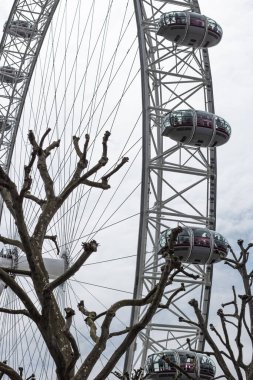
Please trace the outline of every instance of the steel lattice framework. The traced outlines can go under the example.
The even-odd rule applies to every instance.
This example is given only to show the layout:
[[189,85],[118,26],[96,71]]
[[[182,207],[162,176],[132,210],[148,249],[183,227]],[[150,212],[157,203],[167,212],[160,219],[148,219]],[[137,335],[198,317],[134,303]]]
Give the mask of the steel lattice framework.
[[[39,53],[52,18],[60,0],[15,0],[8,19],[5,25],[4,32],[1,42],[0,49],[0,67],[8,67],[16,71],[10,82],[6,83],[3,79],[3,75],[0,71],[0,120],[3,126],[7,124],[11,127],[9,128],[2,127],[0,131],[0,163],[7,173],[10,167],[16,136],[24,104],[32,75]],[[24,38],[9,33],[9,27],[13,21],[25,21],[31,24],[35,32],[32,38]],[[1,200],[0,209],[0,216],[2,213],[2,209],[3,205]]]
[[[135,7],[138,29],[142,75],[143,117],[143,166],[141,212],[134,298],[139,298],[147,293],[158,282],[161,263],[158,255],[160,234],[163,229],[176,224],[193,226],[197,225],[215,229],[216,207],[216,148],[203,149],[185,146],[181,144],[173,145],[161,136],[161,122],[165,114],[170,110],[192,108],[205,110],[214,113],[214,108],[211,73],[207,48],[202,50],[176,46],[156,35],[159,18],[164,13],[175,9],[200,12],[198,0],[135,1]],[[187,337],[200,350],[204,350],[204,340],[195,327],[178,323],[178,317],[186,317],[186,304],[191,292],[199,301],[203,316],[207,322],[211,291],[212,275],[212,266],[201,267],[195,264],[190,270],[199,275],[198,281],[181,276],[176,279],[177,283],[184,282],[187,290],[183,296],[178,296],[169,309],[159,313],[140,335],[140,339],[129,350],[126,359],[125,369],[128,370],[139,361],[143,367],[148,351],[159,351],[170,347],[185,348]],[[137,322],[142,312],[138,307],[132,311],[131,323]],[[170,296],[170,290],[164,296],[164,305]]]

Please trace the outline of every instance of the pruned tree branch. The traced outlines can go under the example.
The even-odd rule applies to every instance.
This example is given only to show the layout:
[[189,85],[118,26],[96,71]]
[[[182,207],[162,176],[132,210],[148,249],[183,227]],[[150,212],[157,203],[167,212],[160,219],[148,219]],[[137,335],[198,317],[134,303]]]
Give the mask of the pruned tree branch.
[[[245,348],[243,342],[244,337],[243,328],[247,333],[251,342],[251,348],[253,348],[253,299],[251,285],[252,287],[252,269],[248,270],[249,264],[250,250],[253,246],[252,242],[247,245],[239,238],[238,243],[240,251],[237,255],[230,246],[231,258],[222,258],[224,262],[239,273],[243,283],[245,294],[238,296],[241,301],[240,303],[237,297],[235,287],[232,287],[233,298],[231,301],[221,304],[224,310],[229,306],[233,307],[232,311],[225,312],[220,308],[217,313],[220,319],[222,334],[215,328],[213,324],[210,324],[210,329],[219,339],[218,343],[213,340],[209,334],[205,325],[204,325],[202,316],[196,300],[192,300],[190,303],[194,310],[197,318],[197,322],[188,321],[183,319],[184,322],[194,324],[201,330],[205,340],[210,344],[213,352],[206,353],[215,356],[224,374],[218,378],[224,377],[228,379],[233,379],[235,378],[230,369],[228,370],[227,364],[223,359],[230,361],[230,364],[236,374],[236,380],[253,379],[253,364],[252,360],[247,364],[244,363],[244,354],[243,349]],[[236,347],[231,339],[231,330],[228,330],[228,324],[233,328]],[[222,350],[219,343],[226,349]]]
[[184,283],[181,283],[181,286],[172,293],[172,294],[168,299],[166,303],[167,304],[160,304],[159,307],[160,308],[164,309],[169,307],[169,306],[172,302],[173,300],[176,296],[178,294],[182,291],[185,291],[185,288]]
[[0,167],[0,189],[2,197],[7,207],[14,219],[15,221],[16,219],[16,211],[14,205],[14,200],[15,200],[19,199],[19,195],[15,183],[11,181],[11,180],[7,173],[5,173],[5,172],[1,166]]
[[12,197],[9,190],[0,185],[0,193],[6,206],[14,219],[14,221],[16,217],[14,208],[13,207]]
[[64,309],[66,314],[65,318],[66,322],[63,331],[65,335],[69,341],[71,345],[73,350],[73,354],[71,359],[69,362],[65,372],[67,376],[68,376],[73,369],[77,361],[80,356],[80,353],[76,342],[73,336],[70,331],[70,328],[72,324],[73,317],[75,313],[73,309],[68,307]]
[[236,380],[229,369],[228,368],[226,363],[220,351],[215,342],[211,337],[209,333],[204,319],[200,310],[198,306],[198,302],[194,299],[189,302],[189,303],[193,308],[198,321],[199,326],[205,338],[212,349],[214,351],[216,359],[223,370],[223,371],[228,378],[232,380]]
[[[210,330],[214,332],[219,339],[223,346],[226,347],[226,343],[219,332],[218,331],[213,324],[210,324]],[[230,356],[228,354],[224,353],[222,354],[227,357],[229,360],[230,358]]]
[[[123,341],[115,351],[101,372],[96,376],[95,380],[103,380],[111,372],[115,364],[129,346],[135,339],[139,331],[149,322],[159,306],[164,290],[168,283],[168,278],[172,271],[178,268],[178,264],[172,258],[168,257],[162,271],[161,277],[158,283],[146,297],[138,300],[124,300],[117,302],[108,309],[101,327],[101,334],[98,341],[76,374],[76,380],[77,380],[87,377],[98,359],[105,348],[106,343],[109,337],[110,331],[110,325],[118,310],[126,306],[139,306],[148,305],[145,312],[137,324],[131,327],[129,332],[126,335]],[[177,228],[172,231],[172,235],[175,239],[177,235],[182,228]],[[173,247],[174,239],[171,241],[171,248]],[[89,363],[89,368],[87,367],[87,363]]]
[[52,243],[54,243],[56,248],[57,254],[58,255],[60,254],[60,250],[57,242],[57,235],[45,235],[44,239],[50,240],[54,242]]
[[9,238],[3,237],[5,236],[0,235],[0,242],[1,242],[6,245],[9,245],[14,246],[18,248],[23,251],[24,251],[24,248],[21,242],[21,241]]
[[[187,337],[186,341],[188,345],[189,351],[191,351],[197,353],[203,354],[203,351],[197,350],[192,348],[191,344],[191,340],[188,338]],[[214,352],[210,351],[205,351],[205,354],[208,356],[215,356]]]
[[45,286],[44,290],[44,294],[50,292],[51,292],[57,287],[66,281],[76,273],[81,267],[91,254],[97,251],[98,243],[94,240],[90,241],[92,242],[82,244],[84,250],[80,256],[72,266],[64,273],[56,279],[50,283]]
[[118,171],[119,171],[122,166],[129,161],[129,158],[127,157],[123,157],[121,161],[117,166],[116,164],[116,167],[108,173],[102,177],[102,183],[108,184],[107,183],[109,178]]
[[107,145],[110,134],[110,132],[106,131],[103,137],[102,144],[102,154],[97,164],[92,167],[83,174],[82,175],[83,170],[87,167],[88,162],[86,157],[89,140],[89,135],[85,135],[85,142],[84,147],[82,152],[79,146],[79,138],[75,136],[73,138],[73,143],[77,154],[79,158],[79,161],[76,168],[71,180],[59,196],[59,201],[61,205],[73,191],[75,188],[81,184],[106,190],[110,188],[108,184],[108,180],[110,176],[117,172],[128,160],[127,158],[123,158],[121,163],[117,165],[115,169],[108,173],[102,178],[101,182],[93,181],[89,179],[92,175],[97,173],[100,169],[106,165],[108,161],[107,150],[108,150]]
[[40,173],[40,175],[43,181],[47,199],[51,199],[55,197],[53,180],[52,179],[48,171],[47,165],[46,163],[46,159],[50,150],[51,150],[55,147],[59,146],[59,141],[53,143],[44,151],[42,148],[45,137],[47,136],[50,131],[50,129],[48,129],[42,137],[40,144],[37,143],[34,135],[33,131],[29,131],[28,137],[33,149],[33,154],[37,154],[38,160],[37,167]]
[[109,339],[110,338],[117,336],[123,335],[129,332],[130,330],[130,328],[128,327],[120,331],[110,333],[109,335]]
[[[86,135],[83,150],[79,145],[78,137],[73,137],[73,144],[79,161],[72,177],[60,194],[56,195],[54,189],[54,182],[51,176],[46,160],[52,150],[59,147],[60,141],[54,141],[44,148],[46,138],[50,132],[49,128],[38,141],[33,132],[29,131],[28,138],[32,148],[31,156],[28,164],[24,169],[24,182],[19,195],[15,185],[4,171],[0,169],[0,190],[4,197],[5,202],[16,222],[21,242],[2,237],[3,244],[11,244],[21,249],[26,255],[30,269],[29,273],[33,282],[35,293],[42,312],[41,315],[25,291],[0,267],[0,279],[11,288],[24,305],[25,309],[15,310],[1,307],[0,312],[12,314],[22,314],[31,318],[37,325],[44,339],[56,366],[57,378],[61,379],[65,378],[69,380],[73,377],[75,364],[79,356],[76,343],[70,331],[74,310],[66,308],[66,322],[65,322],[56,300],[53,290],[67,280],[76,273],[93,252],[97,251],[97,243],[93,241],[83,244],[83,252],[73,265],[61,276],[50,283],[48,273],[42,258],[43,244],[46,238],[53,241],[59,255],[59,248],[57,243],[56,236],[47,234],[49,223],[67,198],[78,186],[83,184],[92,187],[106,189],[110,187],[108,183],[109,177],[118,171],[129,159],[124,158],[117,166],[98,181],[93,180],[92,176],[108,163],[108,141],[110,133],[106,131],[102,143],[102,154],[97,163],[86,170],[88,163],[87,157],[89,141],[89,135]],[[28,199],[39,205],[42,209],[35,224],[31,236],[24,216],[23,199]],[[44,200],[30,193],[32,182],[31,174],[36,161],[38,170],[43,183],[46,195]],[[96,319],[108,316],[108,312],[92,315],[86,315],[86,323],[93,329]],[[112,336],[121,335],[124,331],[112,332]],[[100,338],[94,333],[94,339],[97,343]],[[153,295],[149,294],[149,302]]]
[[13,291],[19,298],[22,301],[29,313],[29,317],[35,321],[39,321],[40,317],[40,315],[34,304],[28,296],[26,292],[21,288],[11,276],[1,268],[0,269],[0,279],[4,281]]
[[90,138],[88,134],[86,134],[85,137],[85,142],[84,147],[82,152],[79,146],[79,138],[75,136],[73,136],[73,142],[76,153],[77,154],[79,158],[79,163],[78,161],[77,166],[75,172],[73,176],[73,180],[77,180],[79,179],[82,172],[87,166],[88,165],[88,161],[86,157],[87,155],[87,151]]
[[7,365],[6,362],[0,362],[0,376],[2,371],[2,374],[6,374],[11,380],[22,380],[22,377],[12,368]]
[[50,154],[52,150],[59,147],[60,145],[60,140],[56,140],[58,141],[53,141],[44,151],[45,155],[45,158],[47,158]]
[[[238,307],[236,297],[235,287],[233,286],[232,285],[233,299],[233,300],[229,302],[223,304],[221,305],[224,309],[226,306],[233,305],[234,305],[235,310],[233,314],[231,315],[237,318],[239,317],[238,312]],[[228,316],[228,314],[223,314],[226,316]]]
[[143,378],[143,368],[139,368],[138,370],[134,369],[131,374],[131,375],[127,372],[126,372],[123,374],[117,371],[112,372],[113,375],[118,378],[122,380],[142,380]]
[[105,190],[109,189],[110,188],[110,184],[109,186],[106,182],[101,182],[91,181],[87,179],[80,182],[84,185],[86,185],[91,187],[98,188]]
[[[223,310],[221,309],[219,309],[217,313],[220,318],[224,336],[225,338],[225,346],[229,354],[229,357],[235,368],[236,366],[236,360],[233,349],[232,348],[230,343],[229,334],[227,330],[226,321],[225,316],[224,318]],[[242,380],[242,376],[241,372],[239,368],[236,368],[236,371],[238,375],[238,378]]]
[[30,318],[31,318],[30,314],[29,313],[26,309],[21,309],[17,310],[5,308],[0,307],[0,312],[9,314],[14,315],[24,315]]
[[24,195],[24,198],[29,199],[33,201],[38,204],[42,209],[43,207],[46,203],[46,201],[42,199],[40,199],[37,197],[33,195],[28,192],[27,191]]
[[43,147],[44,142],[47,135],[50,133],[51,129],[52,128],[48,128],[44,133],[42,136],[42,137],[39,144],[39,148],[42,149]]
[[90,336],[95,343],[97,343],[99,339],[99,338],[97,335],[97,328],[95,322],[95,320],[97,316],[96,312],[92,311],[88,311],[84,306],[84,302],[82,299],[78,304],[78,308],[81,313],[86,316],[85,322],[90,329]]

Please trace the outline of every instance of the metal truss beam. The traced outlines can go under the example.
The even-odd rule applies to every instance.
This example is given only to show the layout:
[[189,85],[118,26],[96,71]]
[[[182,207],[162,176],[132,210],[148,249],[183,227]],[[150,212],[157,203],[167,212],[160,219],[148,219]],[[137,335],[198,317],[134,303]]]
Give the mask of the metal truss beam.
[[[8,82],[5,81],[4,76],[0,74],[0,123],[1,127],[0,130],[0,164],[7,173],[10,167],[16,136],[26,96],[34,68],[44,39],[54,13],[60,0],[15,0],[9,18],[5,24],[4,31],[0,46],[0,68],[7,67],[15,71],[15,76]],[[25,21],[29,23],[33,26],[33,33],[30,38],[14,35],[10,33],[10,27],[13,21]],[[2,215],[3,203],[1,198],[0,203],[0,221]]]
[[[216,209],[216,152],[214,148],[203,149],[173,144],[167,137],[163,141],[161,125],[163,116],[171,110],[193,108],[214,112],[212,81],[208,53],[206,49],[202,51],[172,45],[156,35],[157,23],[161,14],[181,7],[185,10],[200,12],[197,0],[179,1],[169,0],[139,1],[135,0],[135,7],[139,39],[142,74],[143,112],[143,164],[142,197],[138,253],[134,294],[134,298],[140,298],[153,288],[159,279],[162,261],[157,255],[161,230],[178,224],[206,226],[211,229],[215,229]],[[184,282],[186,286],[185,294],[172,303],[168,310],[158,311],[154,318],[127,353],[125,363],[125,370],[130,371],[136,364],[143,366],[148,352],[165,349],[170,347],[185,348],[186,337],[191,339],[191,343],[202,351],[204,347],[204,341],[197,328],[176,322],[180,316],[187,318],[187,297],[193,294],[199,301],[203,316],[207,322],[212,279],[212,266],[207,266],[191,265],[189,269],[200,276],[196,281],[181,275],[176,279],[170,292],[177,287],[178,282]],[[143,313],[143,309],[135,308],[132,313],[131,324],[136,323]],[[165,303],[167,298],[165,293],[164,297]]]

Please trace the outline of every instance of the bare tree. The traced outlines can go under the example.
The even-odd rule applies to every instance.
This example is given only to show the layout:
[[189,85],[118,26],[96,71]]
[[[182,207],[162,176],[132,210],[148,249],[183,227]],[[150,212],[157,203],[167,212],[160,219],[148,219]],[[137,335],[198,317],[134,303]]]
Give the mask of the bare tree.
[[[200,312],[198,302],[193,298],[189,303],[194,310],[197,319],[196,321],[180,318],[180,322],[184,322],[198,327],[202,332],[206,341],[210,347],[210,351],[205,353],[215,357],[224,375],[217,376],[216,379],[224,378],[230,380],[253,380],[253,309],[252,286],[253,275],[252,264],[252,258],[250,250],[253,246],[252,242],[245,247],[243,240],[238,240],[240,251],[237,255],[230,246],[231,258],[224,259],[225,264],[232,268],[239,273],[242,283],[243,294],[237,294],[235,286],[232,287],[232,301],[220,305],[222,306],[217,312],[220,321],[219,328],[210,323],[209,330]],[[196,352],[191,346],[188,340],[189,349]]]
[[[82,252],[75,262],[61,275],[57,279],[50,281],[43,259],[43,242],[48,238],[55,243],[58,253],[57,237],[47,235],[49,223],[64,203],[77,187],[83,185],[108,190],[110,186],[107,181],[129,160],[125,157],[113,170],[102,176],[100,181],[91,180],[91,176],[100,171],[108,163],[107,144],[110,133],[106,131],[102,143],[102,154],[98,162],[88,168],[87,154],[89,143],[89,135],[85,135],[85,142],[82,150],[77,136],[73,136],[73,145],[78,158],[78,162],[70,180],[58,194],[55,193],[54,185],[47,162],[47,158],[53,150],[59,147],[61,141],[54,141],[44,149],[45,137],[50,133],[50,129],[42,136],[41,141],[37,142],[34,134],[31,130],[28,136],[32,149],[30,161],[24,169],[24,181],[20,191],[7,173],[0,167],[0,189],[4,202],[16,224],[20,240],[0,236],[0,242],[10,245],[24,252],[28,261],[32,283],[39,303],[38,308],[23,288],[18,284],[8,270],[0,268],[0,278],[16,295],[24,305],[23,309],[0,308],[0,312],[9,314],[22,315],[32,320],[41,334],[55,364],[56,370],[56,375],[59,380],[79,380],[87,379],[106,347],[108,340],[115,336],[123,336],[122,341],[109,359],[105,366],[96,377],[96,380],[104,380],[115,366],[117,362],[142,329],[146,326],[159,307],[168,307],[174,296],[180,291],[184,290],[183,285],[175,291],[166,305],[161,304],[162,297],[165,287],[170,285],[175,275],[184,270],[179,262],[172,257],[174,240],[181,228],[175,229],[168,252],[164,257],[164,263],[159,281],[149,293],[141,299],[126,299],[116,302],[103,313],[98,314],[94,311],[87,310],[84,303],[81,299],[77,306],[78,311],[86,317],[85,321],[90,331],[90,336],[94,342],[94,346],[76,371],[76,364],[80,356],[77,343],[71,331],[71,325],[76,311],[69,307],[65,308],[65,316],[61,311],[54,294],[54,290],[73,276],[88,259],[98,248],[98,243],[93,240],[82,244]],[[111,326],[117,312],[124,307],[142,306],[146,305],[145,311],[137,324],[121,331],[112,331]],[[24,199],[28,199],[41,207],[34,230],[30,233],[24,214]],[[31,194],[32,176],[32,169],[36,162],[39,175],[43,182],[45,193],[45,199],[41,199]],[[11,380],[22,380],[22,369],[18,372],[5,362],[0,362],[0,376],[6,374]],[[101,327],[98,332],[96,324],[97,319],[102,319]],[[31,378],[35,378],[33,374]]]

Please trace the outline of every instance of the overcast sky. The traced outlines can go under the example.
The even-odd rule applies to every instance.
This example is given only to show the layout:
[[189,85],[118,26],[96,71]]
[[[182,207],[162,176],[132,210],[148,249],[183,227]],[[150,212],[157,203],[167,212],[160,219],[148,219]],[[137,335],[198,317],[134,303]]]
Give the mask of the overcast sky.
[[[217,206],[217,229],[226,236],[230,243],[235,247],[237,239],[241,238],[248,242],[253,241],[253,197],[251,197],[253,181],[252,162],[252,149],[253,123],[251,118],[253,97],[253,73],[252,69],[253,51],[251,43],[253,36],[253,25],[251,21],[253,16],[253,3],[249,0],[225,0],[221,1],[215,0],[210,1],[200,0],[201,12],[213,18],[222,26],[224,34],[221,43],[210,51],[216,113],[223,116],[230,124],[232,128],[232,136],[228,143],[217,150],[218,183]],[[229,276],[219,271],[218,282],[214,276],[214,292],[217,284],[220,290],[220,282],[227,281]]]
[[[230,141],[225,145],[217,149],[218,184],[217,205],[217,230],[226,236],[232,246],[236,247],[236,242],[238,238],[244,239],[246,243],[253,241],[253,196],[252,198],[253,174],[252,168],[253,160],[252,155],[253,121],[251,117],[253,100],[253,72],[252,68],[253,54],[252,42],[253,38],[253,2],[249,0],[199,0],[202,13],[214,18],[223,28],[223,38],[220,44],[214,48],[209,50],[212,72],[216,113],[224,117],[230,124],[232,128],[232,135]],[[212,297],[212,314],[209,321],[215,321],[215,311],[221,302],[230,301],[229,290],[232,283],[237,285],[239,295],[242,290],[239,280],[228,268],[219,263],[214,269],[214,277]]]
[[224,34],[221,43],[216,47],[210,50],[210,56],[212,71],[215,100],[215,109],[218,114],[223,116],[230,124],[232,128],[232,136],[228,144],[218,149],[218,191],[217,228],[222,230],[229,240],[234,240],[238,238],[252,239],[253,200],[250,195],[253,181],[252,170],[252,124],[251,115],[253,95],[253,72],[251,68],[253,53],[251,42],[253,35],[253,25],[251,21],[253,14],[253,4],[251,0],[215,1],[200,0],[201,12],[214,18],[219,22],[223,29]]

